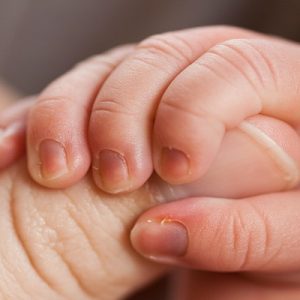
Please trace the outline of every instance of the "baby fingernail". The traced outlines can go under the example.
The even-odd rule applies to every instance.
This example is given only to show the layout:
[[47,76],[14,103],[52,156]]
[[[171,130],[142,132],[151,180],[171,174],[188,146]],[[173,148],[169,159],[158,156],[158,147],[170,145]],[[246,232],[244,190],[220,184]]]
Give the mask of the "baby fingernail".
[[54,179],[59,177],[67,173],[68,171],[67,161],[66,154],[65,150],[62,144],[56,141],[50,139],[42,141],[39,147],[39,156],[41,164],[41,175],[46,179]]
[[128,168],[126,160],[124,156],[119,153],[115,151],[109,150],[102,150],[99,155],[98,159],[97,164],[94,168],[97,173],[96,178],[98,185],[104,190],[111,193],[116,193],[126,191],[130,185]]
[[186,154],[183,152],[179,150],[172,148],[168,148],[166,147],[162,149],[161,158],[160,164],[162,175],[169,179],[170,175],[172,179],[180,179],[185,176],[189,174],[190,170],[190,163],[188,158]]
[[188,246],[188,233],[184,225],[176,221],[175,221],[165,219],[160,222],[153,220],[144,221],[136,224],[131,233],[131,239],[132,243],[136,250],[142,254],[142,255],[159,262],[168,262],[180,257],[185,254]]

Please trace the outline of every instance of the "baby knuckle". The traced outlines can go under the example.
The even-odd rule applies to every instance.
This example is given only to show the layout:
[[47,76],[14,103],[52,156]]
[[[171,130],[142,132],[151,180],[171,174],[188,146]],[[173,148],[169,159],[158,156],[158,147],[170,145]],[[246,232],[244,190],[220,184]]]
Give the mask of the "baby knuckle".
[[127,106],[121,102],[117,100],[113,99],[102,99],[98,101],[97,100],[93,108],[93,114],[98,115],[104,115],[123,116],[128,117],[135,116],[134,110],[129,106]]
[[164,119],[170,117],[173,119],[171,120],[176,120],[177,116],[179,116],[189,118],[199,118],[203,115],[200,113],[200,109],[197,111],[187,105],[186,105],[185,101],[181,101],[177,99],[175,102],[174,99],[170,99],[166,98],[161,103],[159,107],[159,115],[158,115],[160,119]]
[[144,53],[152,54],[154,58],[162,57],[167,59],[171,59],[181,63],[188,64],[192,62],[193,54],[193,50],[187,41],[178,34],[172,33],[164,34],[154,35],[146,39],[137,45],[137,49]]
[[68,105],[73,104],[73,100],[70,97],[64,96],[55,95],[51,96],[45,96],[41,95],[39,98],[37,103],[36,104],[36,108],[43,107],[53,107],[60,106],[66,104]]
[[[30,122],[33,122],[39,126],[35,126],[38,131],[46,125],[46,128],[48,128],[49,123],[53,123],[53,121],[69,111],[70,111],[70,107],[74,107],[74,103],[71,98],[63,96],[41,96],[38,100],[33,106],[30,111]],[[56,126],[60,123],[55,123]]]
[[259,87],[264,87],[266,81],[265,78],[270,75],[270,64],[267,57],[263,55],[262,51],[259,50],[251,40],[243,39],[232,39],[218,45],[209,50],[209,54],[214,56],[218,63],[226,67],[231,69],[234,73],[238,73],[238,75],[246,80],[250,85],[256,89]]

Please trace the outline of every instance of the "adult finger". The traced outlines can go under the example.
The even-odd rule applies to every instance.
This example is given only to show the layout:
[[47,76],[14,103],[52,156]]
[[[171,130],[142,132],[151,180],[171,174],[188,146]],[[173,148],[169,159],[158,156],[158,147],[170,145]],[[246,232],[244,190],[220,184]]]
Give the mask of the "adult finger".
[[142,216],[138,224],[133,231],[132,238],[134,245],[139,252],[157,261],[178,265],[183,265],[203,270],[229,272],[290,272],[299,271],[300,230],[298,225],[300,221],[300,204],[299,200],[300,190],[287,192],[262,195],[237,201],[223,198],[192,198],[155,207]]
[[131,46],[124,46],[111,51],[105,54],[94,57],[78,65],[72,70],[55,81],[46,88],[39,97],[37,103],[31,111],[28,123],[28,137],[27,141],[28,153],[28,162],[29,170],[33,178],[39,183],[48,187],[65,187],[75,182],[84,176],[90,165],[90,156],[86,133],[90,110],[91,106],[98,91],[104,81],[118,63],[128,55],[132,48]]
[[230,38],[259,36],[252,32],[230,27],[204,27],[152,36],[140,43],[132,54],[119,65],[109,77],[101,89],[93,108],[92,112],[89,132],[91,148],[93,153],[94,179],[99,187],[108,192],[115,193],[133,190],[144,184],[151,174],[153,169],[151,150],[151,136],[154,116],[156,108],[161,97],[167,87],[178,74],[212,46]]
[[300,119],[299,107],[300,49],[299,45],[286,41],[259,39],[232,39],[218,44],[210,49],[176,77],[163,96],[157,111],[154,129],[154,159],[155,169],[160,176],[170,183],[176,184],[189,182],[195,180],[205,173],[214,159],[217,153],[226,130],[233,128],[246,118],[260,113],[278,118],[292,124],[299,123]]

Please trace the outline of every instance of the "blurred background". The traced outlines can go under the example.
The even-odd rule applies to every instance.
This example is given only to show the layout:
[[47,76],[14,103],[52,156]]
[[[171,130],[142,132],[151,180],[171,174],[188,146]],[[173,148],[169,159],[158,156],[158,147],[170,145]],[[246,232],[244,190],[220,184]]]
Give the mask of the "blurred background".
[[152,34],[189,27],[216,24],[230,24],[279,35],[296,40],[300,40],[300,0],[294,0],[149,0],[57,0],[45,1],[23,0],[0,0],[0,77],[25,94],[37,93],[49,82],[67,70],[76,63],[89,56],[103,51],[119,44],[138,41]]
[[[25,0],[0,0],[0,81],[5,81],[22,94],[32,94],[40,92],[49,82],[63,73],[76,63],[92,55],[100,53],[112,47],[123,43],[136,42],[152,34],[189,27],[220,24],[236,25],[271,34],[279,35],[300,42],[300,0],[148,0],[55,0],[47,1]],[[167,299],[167,287],[169,281],[165,278],[147,289],[132,296],[129,300]]]

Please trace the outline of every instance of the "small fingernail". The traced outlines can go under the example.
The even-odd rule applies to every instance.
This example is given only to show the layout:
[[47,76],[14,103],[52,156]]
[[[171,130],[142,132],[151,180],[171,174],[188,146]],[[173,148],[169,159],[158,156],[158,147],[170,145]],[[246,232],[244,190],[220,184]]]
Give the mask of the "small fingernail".
[[94,169],[97,173],[97,182],[102,189],[108,192],[113,193],[117,193],[125,191],[130,187],[129,175],[127,163],[125,157],[119,153],[115,151],[109,150],[102,150],[99,155],[98,160]]
[[136,224],[131,233],[131,239],[132,243],[136,250],[144,256],[156,261],[161,262],[168,262],[174,259],[181,257],[186,253],[188,245],[188,234],[187,230],[184,225],[176,221],[165,219],[160,222],[153,220],[144,221]]
[[40,143],[39,150],[39,156],[41,164],[41,174],[43,178],[51,180],[60,177],[68,172],[67,160],[66,156],[66,152],[62,144],[56,141],[52,140],[45,140]]
[[172,148],[168,148],[166,147],[162,149],[161,158],[160,165],[161,163],[161,170],[162,174],[169,178],[170,176],[176,180],[186,176],[190,173],[190,163],[188,158],[186,154],[183,152],[179,150]]

